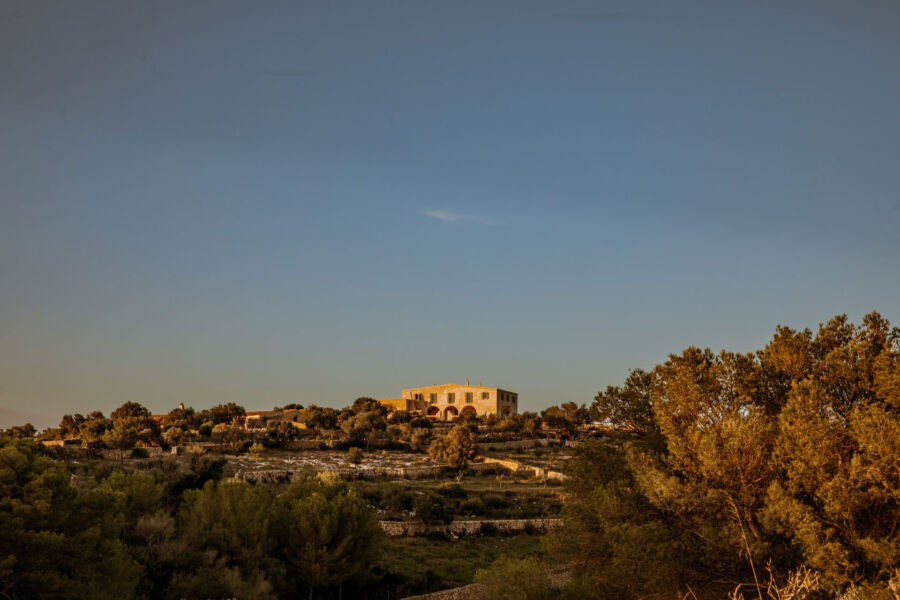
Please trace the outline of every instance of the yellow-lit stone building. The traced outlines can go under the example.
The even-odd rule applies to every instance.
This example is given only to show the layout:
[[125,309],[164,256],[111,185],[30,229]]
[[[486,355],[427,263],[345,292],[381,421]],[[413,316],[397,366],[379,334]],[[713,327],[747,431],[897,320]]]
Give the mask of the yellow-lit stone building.
[[501,388],[469,385],[468,380],[465,385],[453,384],[436,385],[406,389],[401,392],[401,398],[378,400],[392,410],[406,410],[420,413],[432,419],[452,421],[465,414],[483,416],[491,414],[502,415],[517,413],[518,403],[518,394]]

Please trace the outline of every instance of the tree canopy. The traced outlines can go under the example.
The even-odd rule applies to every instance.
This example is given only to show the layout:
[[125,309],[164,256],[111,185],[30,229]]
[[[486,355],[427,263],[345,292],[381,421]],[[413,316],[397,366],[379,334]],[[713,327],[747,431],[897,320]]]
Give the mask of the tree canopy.
[[[840,315],[821,325],[817,332],[778,327],[772,340],[761,350],[744,354],[690,347],[647,372],[635,369],[621,387],[611,387],[597,395],[592,410],[597,417],[639,436],[612,438],[584,446],[570,466],[570,486],[579,500],[566,508],[570,527],[560,548],[569,551],[585,577],[594,578],[596,588],[628,598],[698,581],[748,579],[770,560],[778,577],[805,566],[820,574],[822,590],[839,591],[854,585],[881,586],[900,562],[900,449],[900,331],[874,312],[856,326]],[[632,578],[634,568],[654,576]]]

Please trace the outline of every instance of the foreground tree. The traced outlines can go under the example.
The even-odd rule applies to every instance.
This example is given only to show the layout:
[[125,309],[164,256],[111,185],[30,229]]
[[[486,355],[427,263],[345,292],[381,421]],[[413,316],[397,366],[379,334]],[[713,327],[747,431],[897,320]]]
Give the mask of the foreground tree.
[[362,581],[368,573],[383,535],[371,507],[353,491],[336,482],[301,482],[294,485],[277,499],[284,516],[279,527],[279,539],[289,578],[296,577],[298,584],[307,588],[311,600],[316,591],[336,587],[340,598],[347,581]]
[[121,525],[116,516],[117,504],[113,497],[102,490],[80,493],[72,487],[70,474],[61,463],[46,456],[34,441],[0,437],[0,591],[3,597],[17,599],[100,599],[133,598],[140,568],[128,555],[119,539]]
[[[813,569],[824,592],[837,593],[853,585],[868,586],[870,597],[876,597],[900,562],[900,457],[900,332],[874,312],[857,327],[841,315],[820,326],[816,333],[780,327],[764,350],[743,354],[688,348],[647,373],[635,371],[621,388],[609,388],[595,399],[594,413],[639,435],[611,438],[601,450],[587,446],[571,465],[570,487],[578,500],[567,507],[569,548],[582,576],[624,598],[663,592],[711,580],[759,582],[763,565],[771,561],[774,579],[784,581],[801,568]],[[644,564],[653,575],[642,588],[628,572],[613,567]],[[616,469],[594,467],[602,461]]]

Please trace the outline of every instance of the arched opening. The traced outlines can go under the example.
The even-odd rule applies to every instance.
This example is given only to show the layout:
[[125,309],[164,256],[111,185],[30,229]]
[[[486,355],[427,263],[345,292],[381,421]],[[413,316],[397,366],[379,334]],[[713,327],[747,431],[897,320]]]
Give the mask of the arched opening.
[[439,417],[440,413],[440,409],[436,406],[430,406],[427,410],[427,416],[430,417],[435,418]]
[[444,411],[444,420],[455,420],[458,416],[458,409],[454,406],[447,406]]
[[460,417],[468,416],[473,417],[477,416],[477,410],[472,406],[465,406],[460,412]]

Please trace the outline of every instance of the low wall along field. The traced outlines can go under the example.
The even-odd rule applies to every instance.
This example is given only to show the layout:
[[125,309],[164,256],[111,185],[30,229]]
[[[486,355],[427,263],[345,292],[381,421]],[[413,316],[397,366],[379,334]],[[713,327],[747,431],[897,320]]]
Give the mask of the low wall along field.
[[446,525],[427,525],[421,521],[380,521],[381,526],[387,536],[392,537],[410,537],[424,535],[431,533],[441,533],[458,536],[469,535],[479,535],[482,531],[485,524],[492,526],[499,533],[521,533],[532,527],[537,532],[545,532],[560,526],[563,520],[556,518],[535,518],[533,519],[504,519],[482,520],[458,520]]

